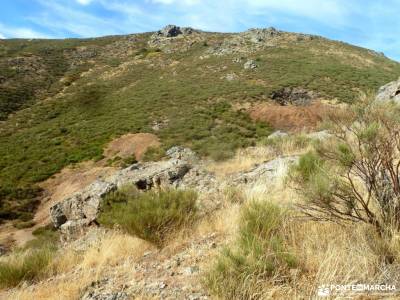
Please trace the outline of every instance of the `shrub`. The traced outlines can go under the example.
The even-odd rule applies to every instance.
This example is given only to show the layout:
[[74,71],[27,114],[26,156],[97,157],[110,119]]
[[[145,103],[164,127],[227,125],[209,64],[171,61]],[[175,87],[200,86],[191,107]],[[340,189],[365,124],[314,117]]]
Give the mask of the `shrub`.
[[0,262],[0,287],[4,288],[16,286],[23,281],[30,281],[41,278],[45,273],[49,265],[53,258],[54,250],[49,247],[41,247],[43,248],[27,251],[21,254],[18,254],[13,257],[11,257],[7,260]]
[[285,235],[285,222],[288,216],[286,212],[277,206],[267,202],[257,202],[253,201],[243,208],[240,219],[239,235],[236,243],[229,248],[225,248],[220,254],[215,263],[205,277],[205,283],[211,293],[221,298],[234,299],[252,299],[261,298],[260,289],[262,288],[260,282],[278,275],[282,275],[290,269],[297,265],[296,259],[290,252],[287,245],[287,239]]
[[399,181],[400,169],[399,157],[400,153],[400,107],[394,104],[380,105],[363,100],[359,105],[355,105],[345,118],[332,118],[332,130],[337,138],[333,141],[317,146],[316,152],[304,155],[293,171],[292,178],[298,185],[303,196],[307,200],[305,204],[300,206],[305,213],[313,218],[337,221],[346,221],[363,222],[373,225],[380,234],[389,234],[393,230],[400,231],[400,185]]
[[196,204],[197,194],[191,191],[170,190],[160,191],[153,191],[142,193],[130,188],[125,188],[114,193],[105,198],[103,203],[102,210],[98,221],[105,226],[111,226],[118,225],[126,232],[153,243],[158,246],[162,246],[168,236],[179,229],[191,223],[195,220],[196,212]]

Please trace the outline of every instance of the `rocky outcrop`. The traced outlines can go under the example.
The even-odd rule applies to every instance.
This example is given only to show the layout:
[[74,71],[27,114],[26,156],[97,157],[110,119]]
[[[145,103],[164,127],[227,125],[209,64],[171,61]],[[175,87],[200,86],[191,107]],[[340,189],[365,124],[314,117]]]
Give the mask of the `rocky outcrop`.
[[307,105],[309,104],[318,97],[316,93],[302,88],[293,88],[288,87],[275,91],[271,94],[271,99],[275,101],[279,104],[284,106],[285,105]]
[[253,169],[233,175],[229,181],[232,185],[253,183],[259,181],[266,181],[271,182],[275,180],[283,177],[288,173],[289,167],[298,161],[299,157],[297,156],[282,156],[277,158],[260,164],[254,167]]
[[[206,210],[215,206],[211,196],[217,194],[223,185],[217,179],[215,175],[207,171],[195,153],[189,149],[181,147],[173,147],[166,152],[170,160],[134,164],[105,179],[99,179],[73,195],[51,207],[50,212],[51,218],[55,227],[60,229],[65,241],[81,235],[90,224],[96,223],[102,199],[108,194],[123,186],[130,185],[144,191],[164,186],[168,186],[180,189],[192,189],[198,191],[200,206]],[[245,184],[265,179],[271,181],[282,173],[287,172],[288,166],[297,160],[297,157],[281,157],[256,166],[248,172],[242,172],[232,176],[225,182],[229,185]]]
[[174,25],[167,25],[162,29],[157,32],[156,35],[169,38],[171,37],[175,37],[182,34],[186,35],[191,34],[194,32],[194,29],[193,29],[189,27],[181,27]]
[[[56,228],[59,228],[68,221],[75,221],[79,220],[79,222],[88,224],[96,219],[101,198],[117,188],[116,184],[112,182],[106,182],[102,180],[97,180],[83,190],[50,208],[50,215],[53,223]],[[76,224],[71,224],[69,225],[73,226]]]
[[178,188],[194,188],[200,191],[209,190],[216,186],[214,177],[197,165],[198,159],[195,153],[189,149],[181,147],[173,147],[166,152],[170,159],[165,161],[142,163],[137,163],[118,172],[109,178],[97,180],[82,190],[62,201],[50,208],[50,215],[53,223],[56,228],[60,228],[61,232],[69,235],[73,235],[80,232],[82,228],[96,221],[99,212],[101,201],[104,196],[122,186],[128,185],[132,185],[141,190],[149,190],[156,187],[166,186],[170,186]]
[[258,28],[252,29],[236,34],[231,34],[227,36],[221,44],[214,46],[207,50],[207,53],[214,55],[245,54],[252,53],[256,51],[289,43],[297,43],[302,41],[311,39],[312,37],[308,35],[291,33],[278,30],[272,27],[262,29]]
[[396,81],[394,81],[387,84],[383,86],[379,89],[376,97],[376,101],[382,102],[383,101],[388,101],[392,100],[396,102],[396,103],[400,103],[400,78]]
[[163,52],[170,53],[178,51],[180,52],[189,50],[196,42],[205,42],[205,37],[202,35],[200,30],[196,30],[192,28],[188,27],[181,27],[174,25],[167,25],[167,26],[151,35],[148,41],[148,45],[153,48],[163,49]]

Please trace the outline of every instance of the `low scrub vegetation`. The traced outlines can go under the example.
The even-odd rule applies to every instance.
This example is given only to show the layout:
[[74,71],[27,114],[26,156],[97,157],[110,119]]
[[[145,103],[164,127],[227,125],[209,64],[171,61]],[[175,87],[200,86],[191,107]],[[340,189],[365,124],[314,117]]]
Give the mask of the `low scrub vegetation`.
[[263,283],[269,279],[278,276],[284,278],[289,269],[296,267],[297,263],[296,257],[291,253],[287,241],[288,237],[285,232],[285,225],[287,225],[287,212],[275,205],[268,202],[259,202],[253,201],[245,206],[242,210],[241,216],[239,220],[239,235],[237,241],[223,250],[206,276],[205,280],[205,284],[213,294],[219,297],[229,299],[256,299],[262,296]]
[[348,113],[344,121],[333,120],[335,126],[331,127],[335,133],[336,139],[329,143],[322,144],[313,151],[301,157],[299,164],[294,170],[294,180],[299,186],[307,201],[302,207],[303,211],[314,218],[337,221],[344,221],[363,222],[374,226],[379,233],[384,235],[400,229],[400,185],[399,181],[400,169],[400,108],[396,105],[380,105],[366,101],[356,105]]
[[126,187],[106,197],[104,200],[102,212],[99,218],[99,222],[107,227],[117,226],[128,233],[155,244],[160,247],[172,233],[189,225],[195,221],[196,217],[196,201],[197,197],[196,192],[175,190],[153,191],[142,193],[134,189]]

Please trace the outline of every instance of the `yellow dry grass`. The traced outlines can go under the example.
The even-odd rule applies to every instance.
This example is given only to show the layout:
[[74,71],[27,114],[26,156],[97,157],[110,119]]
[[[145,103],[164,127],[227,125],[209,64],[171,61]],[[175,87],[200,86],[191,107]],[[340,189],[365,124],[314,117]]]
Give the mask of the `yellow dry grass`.
[[5,299],[17,299],[21,300],[40,299],[77,299],[85,287],[94,281],[100,279],[102,275],[116,267],[122,265],[127,261],[133,263],[147,251],[153,247],[146,242],[131,236],[117,232],[111,230],[85,251],[81,253],[72,249],[67,249],[58,256],[54,261],[49,269],[48,274],[52,279],[29,286],[24,286],[11,291],[5,296]]
[[223,177],[233,173],[248,170],[255,165],[275,158],[280,155],[296,155],[304,153],[309,149],[309,145],[305,146],[298,141],[305,136],[301,133],[286,138],[278,139],[266,145],[260,145],[238,150],[233,158],[222,162],[209,162],[206,166],[207,170],[214,173],[219,177]]

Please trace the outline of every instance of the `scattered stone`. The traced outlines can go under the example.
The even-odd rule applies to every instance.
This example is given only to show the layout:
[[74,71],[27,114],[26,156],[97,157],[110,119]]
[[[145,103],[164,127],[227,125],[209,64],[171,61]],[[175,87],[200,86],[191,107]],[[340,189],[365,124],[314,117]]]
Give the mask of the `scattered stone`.
[[155,120],[151,123],[151,126],[152,130],[157,131],[158,131],[168,126],[169,122],[169,121],[170,120],[166,119],[161,121]]
[[82,300],[125,300],[129,299],[127,294],[123,292],[107,293],[103,293],[89,292],[85,294],[84,295],[81,299]]
[[320,140],[320,141],[328,139],[334,136],[326,130],[323,130],[321,131],[309,133],[306,136],[309,138],[316,140]]
[[244,65],[244,69],[256,69],[258,67],[254,60],[248,60]]
[[261,180],[271,182],[278,179],[282,178],[286,175],[288,171],[290,166],[298,161],[298,156],[281,156],[277,158],[260,164],[249,171],[241,172],[238,174],[232,176],[230,181],[232,185],[239,184],[246,184],[255,182]]
[[235,58],[231,61],[234,63],[241,63],[242,62],[242,58],[240,57],[236,57],[238,58]]
[[400,103],[400,78],[397,80],[389,83],[379,88],[376,98],[376,101],[380,102],[393,100],[397,103]]
[[207,299],[201,296],[203,296],[203,295],[199,293],[197,293],[189,295],[189,300],[194,300]]
[[225,76],[226,80],[231,81],[237,80],[239,77],[237,74],[232,72],[233,73],[230,73]]
[[95,281],[90,284],[84,291],[83,296],[79,299],[84,300],[126,300],[128,299],[128,295],[124,292],[120,291],[114,292],[116,291],[109,291],[107,288],[108,279],[102,279],[104,280]]
[[279,130],[277,131],[276,131],[270,135],[269,135],[267,139],[270,140],[274,139],[283,138],[289,136],[289,134],[285,132]]

